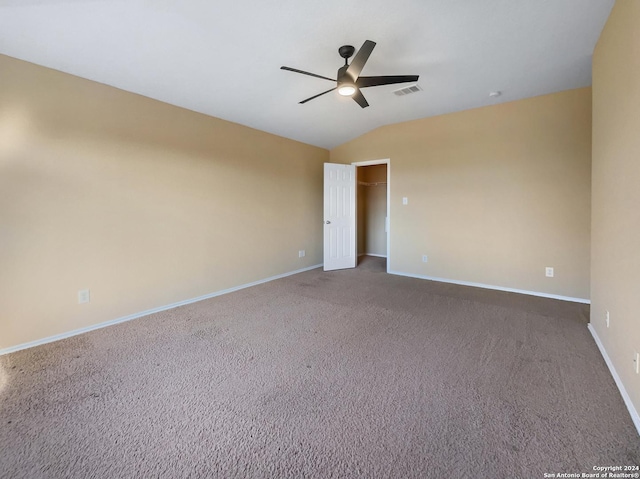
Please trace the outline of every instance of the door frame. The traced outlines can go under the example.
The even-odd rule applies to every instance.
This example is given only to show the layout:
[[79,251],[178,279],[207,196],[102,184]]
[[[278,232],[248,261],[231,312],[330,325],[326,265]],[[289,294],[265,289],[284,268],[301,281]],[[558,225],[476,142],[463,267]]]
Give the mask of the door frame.
[[[387,187],[386,192],[387,196],[386,213],[386,247],[387,251],[386,266],[386,272],[389,273],[390,269],[390,256],[391,218],[391,192],[390,183],[391,177],[390,158],[385,159],[371,160],[366,161],[354,162],[350,163],[356,167],[356,183],[357,181],[357,168],[360,167],[386,164]],[[357,225],[357,214],[356,217],[356,235],[358,230]],[[357,237],[356,239],[356,257],[357,255]]]

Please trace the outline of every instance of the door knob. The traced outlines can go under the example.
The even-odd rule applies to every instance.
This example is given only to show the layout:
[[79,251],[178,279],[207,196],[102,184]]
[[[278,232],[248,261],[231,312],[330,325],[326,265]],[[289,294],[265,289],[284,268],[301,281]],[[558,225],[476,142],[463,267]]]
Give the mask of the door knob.
[[327,224],[331,224],[331,222],[327,220],[326,223]]

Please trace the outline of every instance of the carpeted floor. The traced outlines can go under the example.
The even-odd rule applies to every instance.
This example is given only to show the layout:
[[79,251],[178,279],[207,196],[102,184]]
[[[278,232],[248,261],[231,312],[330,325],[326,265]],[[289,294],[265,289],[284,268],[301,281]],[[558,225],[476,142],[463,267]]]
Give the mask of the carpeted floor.
[[586,326],[589,308],[585,305],[386,275],[383,260],[367,257],[357,269],[327,273],[315,270],[46,345],[0,357],[0,369],[6,380],[0,395],[0,478],[242,477],[493,478],[542,478],[545,474],[593,472],[593,466],[640,464],[640,440],[613,380]]

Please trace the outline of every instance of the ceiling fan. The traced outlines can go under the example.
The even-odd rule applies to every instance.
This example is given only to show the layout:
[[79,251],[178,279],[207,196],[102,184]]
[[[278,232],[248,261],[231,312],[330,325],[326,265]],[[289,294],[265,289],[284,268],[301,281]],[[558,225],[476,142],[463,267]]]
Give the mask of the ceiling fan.
[[335,82],[337,82],[337,86],[299,102],[301,104],[305,103],[337,89],[339,94],[343,96],[350,96],[363,108],[370,106],[360,90],[362,88],[408,82],[414,82],[418,80],[419,75],[375,76],[359,76],[374,48],[376,43],[367,39],[349,65],[347,60],[354,54],[355,50],[354,46],[347,45],[341,46],[338,50],[339,54],[345,61],[345,65],[339,68],[335,79],[300,70],[282,65],[281,69],[315,77]]

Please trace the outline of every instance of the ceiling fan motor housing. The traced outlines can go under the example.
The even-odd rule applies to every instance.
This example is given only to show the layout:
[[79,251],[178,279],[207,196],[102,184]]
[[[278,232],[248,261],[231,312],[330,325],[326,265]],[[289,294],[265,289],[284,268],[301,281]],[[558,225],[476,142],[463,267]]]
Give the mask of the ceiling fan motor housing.
[[340,85],[344,83],[354,83],[354,81],[352,77],[347,73],[348,65],[344,65],[338,69],[337,78],[338,85]]

